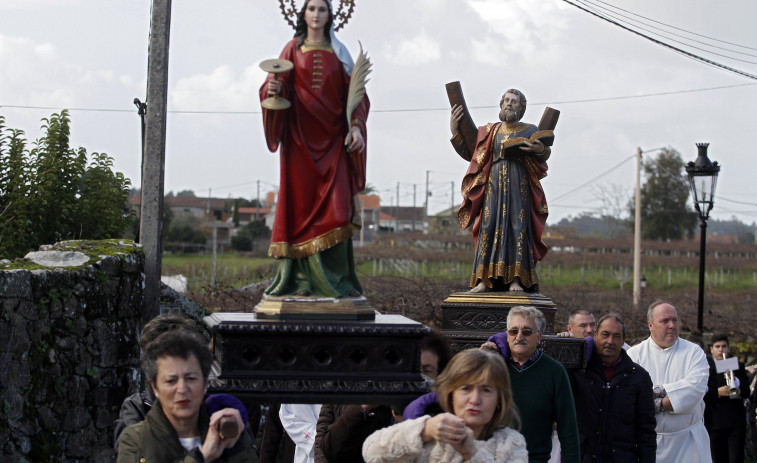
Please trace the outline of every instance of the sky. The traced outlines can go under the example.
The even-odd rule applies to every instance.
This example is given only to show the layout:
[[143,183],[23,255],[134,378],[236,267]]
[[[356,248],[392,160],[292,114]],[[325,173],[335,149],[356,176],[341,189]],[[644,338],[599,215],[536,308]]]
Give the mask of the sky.
[[[721,165],[712,218],[757,222],[757,195],[754,135],[757,80],[698,62],[591,15],[561,0],[357,0],[353,16],[338,35],[356,58],[360,41],[374,64],[367,90],[372,102],[368,126],[368,182],[379,191],[383,207],[398,203],[403,206],[422,205],[428,177],[430,194],[429,207],[431,214],[460,202],[460,183],[467,166],[450,146],[449,107],[444,84],[459,80],[476,125],[497,121],[499,98],[508,87],[522,89],[529,101],[524,120],[537,124],[546,105],[561,111],[547,177],[542,182],[551,209],[548,224],[586,212],[616,213],[603,204],[631,199],[636,175],[635,152],[641,147],[645,161],[653,160],[662,147],[675,148],[686,162],[696,159],[696,142],[710,142],[709,157]],[[140,185],[140,122],[133,99],[145,101],[151,2],[147,0],[0,0],[0,112],[9,127],[24,130],[29,141],[41,137],[41,119],[66,107],[72,113],[71,145],[113,156],[115,169]],[[177,0],[172,4],[165,177],[165,193],[191,189],[199,196],[256,198],[259,184],[261,197],[279,185],[279,155],[268,151],[263,137],[258,92],[265,76],[258,66],[263,60],[277,57],[294,32],[281,15],[278,0]],[[750,0],[572,0],[634,19],[645,17],[646,29],[665,28],[676,35],[655,38],[751,75],[757,74],[757,2]]]

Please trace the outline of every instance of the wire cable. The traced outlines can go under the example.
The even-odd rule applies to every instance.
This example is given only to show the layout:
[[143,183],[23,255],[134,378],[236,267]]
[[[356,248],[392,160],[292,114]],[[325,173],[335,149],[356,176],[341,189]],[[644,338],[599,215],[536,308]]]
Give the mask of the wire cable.
[[630,160],[634,159],[637,154],[633,154],[622,161],[616,165],[592,178],[586,182],[556,198],[551,200],[551,204],[559,203],[559,201],[571,195],[579,190],[584,188],[598,179],[611,172],[617,169]]
[[[731,57],[693,46],[683,42],[673,39],[667,34],[710,47],[746,56],[757,57],[757,55],[745,52],[738,51],[705,42],[671,32],[629,17],[619,13],[610,13],[607,8],[596,5],[589,0],[575,0],[584,5],[592,5],[593,8],[604,11],[606,15],[619,21],[634,25],[640,29],[666,38],[680,44],[687,45],[698,50],[735,60],[745,62],[751,64],[757,64],[753,62]],[[653,31],[637,25],[640,24],[654,29]],[[628,19],[628,21],[619,20],[617,16]]]
[[757,75],[752,74],[714,61],[684,50],[634,30],[613,20],[607,18],[582,6],[577,4],[570,0],[562,0],[565,2],[583,11],[610,23],[619,27],[627,31],[640,36],[652,42],[675,51],[693,60],[708,64],[727,71],[755,80],[757,80]]
[[630,11],[614,5],[608,3],[601,0],[596,0],[594,1],[608,5],[608,6],[628,13],[656,23],[660,24],[664,26],[694,35],[712,40],[730,45],[736,46],[742,48],[753,50],[757,50],[757,48],[751,47],[730,42],[708,36],[684,29],[665,23],[656,20],[636,13]]
[[[556,101],[548,102],[539,102],[529,103],[532,107],[537,106],[573,104],[644,98],[710,91],[757,85],[757,83],[743,83],[730,85],[703,88],[651,93],[638,95],[627,95],[611,97]],[[174,114],[209,114],[232,115],[254,115],[261,114],[261,111],[212,111],[190,110],[168,110],[167,113]],[[449,107],[429,107],[425,108],[402,108],[372,109],[371,113],[433,112],[438,111],[450,111]],[[91,108],[81,107],[83,108],[66,108],[70,111],[134,113],[133,109]],[[64,108],[54,106],[10,105],[0,104],[0,108],[60,110]],[[470,105],[468,109],[487,109],[498,108],[498,105],[480,105],[476,106]]]

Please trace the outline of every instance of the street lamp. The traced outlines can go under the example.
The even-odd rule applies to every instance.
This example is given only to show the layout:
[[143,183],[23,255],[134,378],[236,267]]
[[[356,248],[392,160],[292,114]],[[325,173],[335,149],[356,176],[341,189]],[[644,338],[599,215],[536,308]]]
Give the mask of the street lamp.
[[708,143],[697,143],[698,155],[696,160],[687,164],[686,169],[694,202],[694,205],[700,220],[700,259],[698,305],[697,325],[700,335],[703,333],[704,280],[706,247],[706,230],[709,213],[713,206],[714,193],[720,168],[717,162],[712,163],[707,156]]

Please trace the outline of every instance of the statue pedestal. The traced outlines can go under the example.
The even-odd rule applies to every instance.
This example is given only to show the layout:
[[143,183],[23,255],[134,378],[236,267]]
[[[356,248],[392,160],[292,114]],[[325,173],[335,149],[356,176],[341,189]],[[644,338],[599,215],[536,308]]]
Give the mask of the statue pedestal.
[[554,322],[557,307],[551,299],[541,294],[518,291],[476,293],[460,292],[451,294],[441,305],[444,332],[451,340],[455,351],[479,347],[493,334],[507,331],[507,318],[510,308],[517,306],[534,306],[544,314],[547,324],[540,349],[563,364],[567,369],[584,369],[586,362],[586,340],[549,336],[555,333]]
[[420,349],[422,337],[430,333],[430,329],[403,316],[375,313],[375,320],[262,319],[255,313],[216,313],[203,319],[213,332],[214,362],[210,388],[213,392],[222,392],[285,403],[406,403],[428,391],[428,385],[420,375]]
[[333,298],[309,296],[274,296],[264,295],[263,299],[255,308],[258,319],[286,319],[291,320],[300,319],[343,320],[374,320],[376,313],[364,296],[345,298]]

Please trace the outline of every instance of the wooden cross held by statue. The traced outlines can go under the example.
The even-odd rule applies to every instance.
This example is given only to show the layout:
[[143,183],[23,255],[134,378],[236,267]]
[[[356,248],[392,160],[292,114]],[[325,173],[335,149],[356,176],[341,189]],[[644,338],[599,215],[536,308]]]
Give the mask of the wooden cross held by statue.
[[[477,127],[473,121],[466,104],[460,82],[456,81],[446,84],[446,89],[451,107],[458,104],[462,106],[464,113],[463,119],[460,122],[460,130],[467,146],[469,147],[472,154],[476,145],[477,133]],[[553,130],[556,126],[560,113],[560,111],[547,106],[537,127],[541,130]],[[465,160],[470,161],[470,159]]]

